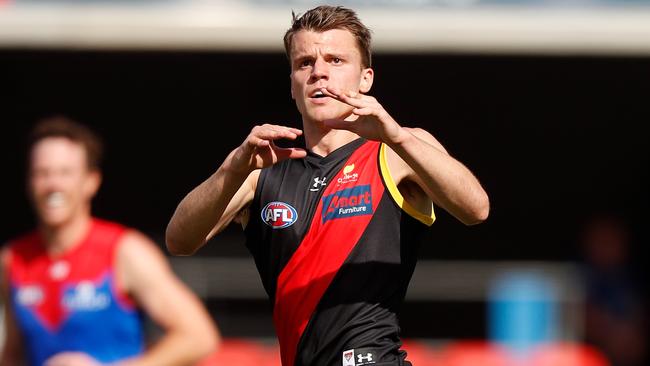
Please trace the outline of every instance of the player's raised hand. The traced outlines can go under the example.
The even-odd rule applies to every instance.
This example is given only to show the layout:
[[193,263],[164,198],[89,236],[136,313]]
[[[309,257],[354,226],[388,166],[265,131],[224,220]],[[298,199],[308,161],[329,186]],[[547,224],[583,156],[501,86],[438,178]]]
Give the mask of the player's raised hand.
[[294,140],[303,133],[300,129],[276,125],[264,124],[265,125],[255,126],[240,147],[233,152],[232,159],[232,167],[243,172],[248,172],[270,166],[283,160],[301,158],[305,157],[307,153],[304,149],[298,148],[283,148],[279,147],[275,144],[275,140],[284,139]]
[[357,118],[353,120],[328,120],[324,121],[325,125],[331,128],[349,130],[364,138],[389,143],[398,142],[400,135],[403,131],[400,126],[374,97],[355,92],[346,92],[333,88],[322,88],[323,93],[355,108],[351,111]]

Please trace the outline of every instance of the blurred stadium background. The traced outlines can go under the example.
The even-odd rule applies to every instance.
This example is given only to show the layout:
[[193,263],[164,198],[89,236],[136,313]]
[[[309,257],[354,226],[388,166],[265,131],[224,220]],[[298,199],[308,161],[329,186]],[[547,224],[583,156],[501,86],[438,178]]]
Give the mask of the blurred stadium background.
[[[488,223],[467,229],[444,212],[422,243],[421,256],[402,313],[402,332],[415,365],[580,365],[647,365],[647,228],[649,151],[645,126],[650,120],[650,0],[610,0],[349,0],[336,3],[354,8],[374,33],[375,95],[399,122],[428,129],[477,174],[491,196],[492,210]],[[307,0],[68,0],[0,0],[0,151],[4,215],[0,223],[0,238],[2,242],[34,225],[24,191],[24,139],[31,123],[40,117],[58,112],[92,125],[106,141],[105,182],[95,202],[95,214],[129,224],[149,234],[164,247],[164,229],[179,199],[218,166],[228,152],[238,145],[254,124],[268,122],[299,126],[301,122],[289,94],[289,71],[280,40],[290,22],[292,9],[300,13],[322,2]],[[176,271],[203,298],[227,339],[221,354],[205,364],[278,365],[270,309],[239,229],[231,228],[192,258],[170,258]],[[590,236],[582,233],[591,221],[595,233]],[[600,249],[587,250],[587,241]]]

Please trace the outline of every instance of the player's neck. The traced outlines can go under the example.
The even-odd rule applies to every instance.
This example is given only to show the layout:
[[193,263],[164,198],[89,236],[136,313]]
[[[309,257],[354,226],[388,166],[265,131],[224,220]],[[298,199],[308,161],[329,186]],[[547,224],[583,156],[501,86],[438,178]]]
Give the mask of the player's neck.
[[71,250],[81,243],[82,239],[87,233],[92,221],[90,214],[79,215],[74,216],[68,221],[60,225],[56,226],[41,225],[40,229],[45,245],[47,251],[50,255],[55,256],[61,255]]
[[327,156],[333,151],[359,138],[358,134],[345,130],[337,130],[326,128],[320,123],[304,123],[303,126],[305,138],[306,148],[311,151],[321,156]]

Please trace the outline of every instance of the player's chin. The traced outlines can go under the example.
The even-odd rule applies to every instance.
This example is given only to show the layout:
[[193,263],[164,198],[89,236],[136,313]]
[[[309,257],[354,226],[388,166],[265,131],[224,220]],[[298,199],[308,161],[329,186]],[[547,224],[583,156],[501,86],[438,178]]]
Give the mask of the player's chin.
[[39,211],[39,218],[41,223],[46,226],[51,227],[57,227],[63,225],[69,218],[70,214],[68,210],[61,208],[51,209],[53,208],[40,208]]
[[313,114],[313,120],[322,122],[328,120],[345,120],[349,118],[352,114],[352,109],[334,109],[326,111],[316,111]]
[[313,121],[320,122],[325,121],[323,120],[331,119],[331,113],[324,113],[324,111],[310,111],[310,113],[308,113],[308,118]]

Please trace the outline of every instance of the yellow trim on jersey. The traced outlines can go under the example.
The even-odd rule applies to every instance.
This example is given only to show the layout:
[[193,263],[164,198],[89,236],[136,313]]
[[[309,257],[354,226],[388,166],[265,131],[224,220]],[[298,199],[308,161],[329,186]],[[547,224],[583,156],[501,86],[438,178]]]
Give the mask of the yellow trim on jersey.
[[401,209],[405,211],[409,215],[419,221],[429,226],[431,226],[436,219],[432,203],[431,214],[429,215],[421,212],[415,208],[405,200],[394,181],[390,173],[386,159],[386,152],[385,154],[386,144],[381,143],[379,160],[381,173],[387,188],[391,196]]

